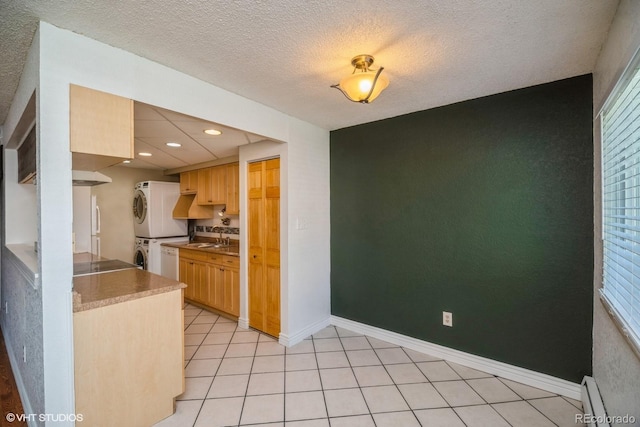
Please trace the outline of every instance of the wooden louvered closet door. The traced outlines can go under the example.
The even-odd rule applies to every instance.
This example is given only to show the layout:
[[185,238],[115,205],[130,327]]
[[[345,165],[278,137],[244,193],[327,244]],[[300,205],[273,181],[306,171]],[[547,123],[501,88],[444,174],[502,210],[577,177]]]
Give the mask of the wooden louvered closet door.
[[249,325],[254,328],[278,338],[280,331],[280,201],[280,158],[251,163],[248,166],[248,218],[249,228],[248,233],[249,257]]

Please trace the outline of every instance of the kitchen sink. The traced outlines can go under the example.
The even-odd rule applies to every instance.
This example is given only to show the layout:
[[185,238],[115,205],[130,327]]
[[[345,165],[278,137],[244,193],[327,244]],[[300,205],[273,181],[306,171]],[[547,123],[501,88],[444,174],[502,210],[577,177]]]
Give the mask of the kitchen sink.
[[226,248],[230,246],[225,244],[209,243],[191,243],[186,245],[187,247],[200,248]]

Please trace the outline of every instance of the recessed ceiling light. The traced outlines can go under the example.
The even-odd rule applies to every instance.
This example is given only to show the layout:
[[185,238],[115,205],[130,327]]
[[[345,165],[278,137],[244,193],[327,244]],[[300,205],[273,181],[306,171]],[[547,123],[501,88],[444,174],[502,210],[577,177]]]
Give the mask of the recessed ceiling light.
[[167,146],[172,147],[181,147],[181,144],[179,143],[173,142],[170,142],[166,143]]
[[216,129],[207,129],[203,131],[205,134],[212,135],[216,136],[222,134],[222,132]]
[[147,152],[140,152],[137,154],[144,157],[148,157],[152,156],[152,154]]
[[127,164],[131,163],[131,160],[125,160],[121,163]]

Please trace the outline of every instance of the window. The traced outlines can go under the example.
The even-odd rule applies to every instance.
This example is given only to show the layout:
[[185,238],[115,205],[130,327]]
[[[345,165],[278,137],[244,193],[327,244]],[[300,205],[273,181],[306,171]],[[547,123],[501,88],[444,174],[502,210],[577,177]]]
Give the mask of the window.
[[601,291],[602,298],[612,314],[636,349],[640,350],[640,144],[640,72],[638,66],[634,66],[626,73],[627,77],[620,89],[615,91],[615,97],[607,103],[602,115],[602,150],[603,240],[603,287]]

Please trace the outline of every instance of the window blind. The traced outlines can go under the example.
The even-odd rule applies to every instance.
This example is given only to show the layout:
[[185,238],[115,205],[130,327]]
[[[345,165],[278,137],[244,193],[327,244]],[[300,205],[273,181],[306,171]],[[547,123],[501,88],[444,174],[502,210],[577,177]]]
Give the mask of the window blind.
[[603,285],[602,294],[615,313],[626,334],[638,347],[640,334],[640,71],[637,66],[632,72],[631,77],[612,104],[602,114],[602,176],[603,216]]

